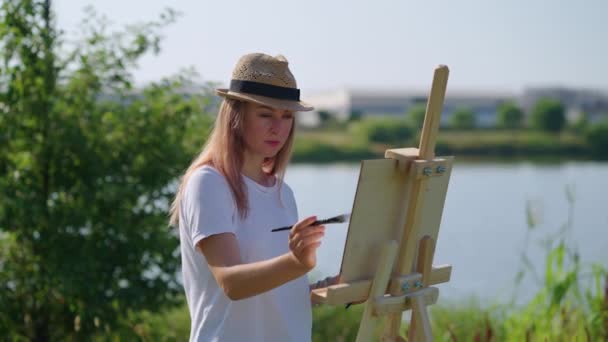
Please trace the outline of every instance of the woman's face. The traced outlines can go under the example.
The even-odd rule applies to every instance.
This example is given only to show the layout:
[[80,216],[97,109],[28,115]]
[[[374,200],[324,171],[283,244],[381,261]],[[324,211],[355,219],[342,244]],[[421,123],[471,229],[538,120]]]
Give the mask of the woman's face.
[[293,124],[294,116],[293,112],[285,110],[272,108],[267,106],[251,102],[245,102],[244,129],[244,141],[246,146],[247,152],[263,158],[267,158],[275,156],[284,145],[290,133]]

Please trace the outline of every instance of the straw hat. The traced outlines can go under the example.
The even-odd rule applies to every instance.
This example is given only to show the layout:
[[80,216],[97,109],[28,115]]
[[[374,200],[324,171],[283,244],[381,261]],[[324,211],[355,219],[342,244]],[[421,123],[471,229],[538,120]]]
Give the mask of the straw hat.
[[288,67],[288,61],[284,56],[278,55],[275,57],[260,53],[253,53],[242,56],[239,60],[233,71],[229,89],[216,89],[216,93],[223,97],[254,102],[274,108],[296,111],[310,111],[314,109],[312,106],[304,102],[300,101],[300,91],[297,87],[295,79]]

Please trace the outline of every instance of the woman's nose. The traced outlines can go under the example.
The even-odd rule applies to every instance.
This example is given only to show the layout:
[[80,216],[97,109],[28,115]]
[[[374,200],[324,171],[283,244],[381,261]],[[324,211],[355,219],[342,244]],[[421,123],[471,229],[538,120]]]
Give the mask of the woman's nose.
[[281,119],[276,119],[276,118],[271,121],[271,123],[270,128],[273,133],[278,133],[280,129],[281,123]]

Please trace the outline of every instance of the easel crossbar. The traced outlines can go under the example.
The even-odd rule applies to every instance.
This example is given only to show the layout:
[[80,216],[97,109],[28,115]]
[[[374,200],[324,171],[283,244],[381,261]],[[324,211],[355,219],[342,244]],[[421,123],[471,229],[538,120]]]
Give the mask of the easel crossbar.
[[[315,302],[331,305],[338,305],[363,301],[368,298],[372,284],[372,279],[354,282],[338,284],[321,289],[313,290],[312,295]],[[448,282],[451,276],[452,265],[447,264],[433,266],[430,276],[428,286]],[[389,284],[389,289],[392,283],[397,282],[399,288],[404,288],[405,284],[411,291],[416,290],[415,284],[422,280],[422,274],[418,273],[413,273],[406,276],[392,278]]]
[[429,287],[417,291],[400,296],[388,296],[376,298],[373,304],[373,314],[376,316],[380,316],[388,314],[401,314],[405,311],[413,308],[413,297],[421,297],[425,306],[431,305],[437,302],[439,294],[439,290],[434,287]]

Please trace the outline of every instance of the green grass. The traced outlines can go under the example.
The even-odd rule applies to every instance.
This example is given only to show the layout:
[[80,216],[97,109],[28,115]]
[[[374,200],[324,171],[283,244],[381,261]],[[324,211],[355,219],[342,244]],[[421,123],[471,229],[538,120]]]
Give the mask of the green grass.
[[[458,157],[492,160],[501,159],[548,159],[553,158],[566,159],[588,159],[593,158],[592,150],[587,144],[584,138],[573,133],[566,132],[557,135],[529,130],[508,131],[504,130],[469,130],[465,131],[449,130],[444,130],[439,132],[436,144],[436,155],[454,155]],[[298,162],[358,161],[362,159],[375,158],[382,158],[386,149],[405,147],[417,147],[419,136],[405,140],[401,143],[390,144],[366,141],[360,134],[347,129],[338,130],[322,130],[297,132],[293,161]]]

